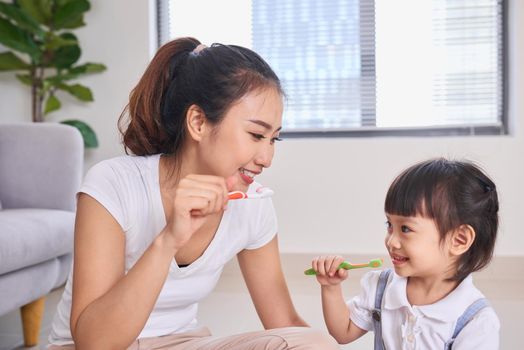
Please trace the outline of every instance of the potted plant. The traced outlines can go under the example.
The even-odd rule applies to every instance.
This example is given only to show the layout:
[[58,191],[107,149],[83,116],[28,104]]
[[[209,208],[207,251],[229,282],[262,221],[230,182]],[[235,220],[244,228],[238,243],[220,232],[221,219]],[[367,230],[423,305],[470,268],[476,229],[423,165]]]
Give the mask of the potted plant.
[[[86,74],[103,72],[107,68],[101,63],[90,63],[78,64],[81,53],[78,39],[70,30],[84,26],[84,13],[90,9],[90,3],[86,0],[14,0],[9,3],[0,0],[0,43],[11,51],[0,50],[0,72],[15,71],[18,80],[31,88],[32,106],[32,121],[37,122],[42,122],[47,114],[57,110],[61,107],[58,93],[67,93],[84,102],[93,101],[93,94],[89,88],[73,81]],[[85,146],[90,148],[99,146],[96,135],[92,128],[84,122],[79,120],[67,120],[60,122],[78,128],[84,139]]]

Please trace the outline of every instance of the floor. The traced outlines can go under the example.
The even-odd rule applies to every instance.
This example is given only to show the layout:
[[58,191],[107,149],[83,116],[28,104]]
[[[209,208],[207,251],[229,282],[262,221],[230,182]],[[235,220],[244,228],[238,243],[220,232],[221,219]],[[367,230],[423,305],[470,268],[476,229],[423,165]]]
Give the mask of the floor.
[[[475,283],[490,300],[498,314],[502,324],[501,335],[501,349],[524,349],[524,339],[521,335],[522,329],[520,319],[524,312],[524,258],[498,258],[493,266],[475,276]],[[219,283],[213,293],[200,306],[200,321],[211,329],[214,334],[220,335],[260,329],[261,326],[239,273],[237,264],[233,262],[227,266]],[[319,296],[319,287],[314,279],[303,275],[302,272],[308,265],[311,255],[301,255],[293,254],[282,257],[288,283],[296,308],[304,319],[314,328],[325,329],[322,318]],[[42,329],[40,346],[29,348],[22,347],[22,334],[19,313],[16,311],[0,317],[0,350],[44,349],[54,311],[62,292],[61,288],[52,292],[47,299]],[[359,292],[359,278],[364,271],[355,270],[344,284],[347,298]],[[367,334],[356,342],[341,347],[341,349],[371,349],[373,341],[372,334]],[[367,257],[360,257],[357,261],[366,261]]]

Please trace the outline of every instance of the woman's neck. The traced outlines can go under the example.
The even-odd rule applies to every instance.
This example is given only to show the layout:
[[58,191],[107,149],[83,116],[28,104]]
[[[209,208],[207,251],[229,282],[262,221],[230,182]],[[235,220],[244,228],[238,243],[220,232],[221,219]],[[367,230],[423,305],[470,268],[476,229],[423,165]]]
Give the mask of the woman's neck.
[[198,173],[198,168],[195,163],[195,156],[188,155],[188,151],[181,150],[178,155],[163,155],[160,157],[159,172],[159,180],[162,188],[168,189],[172,189],[177,186],[180,180],[186,176],[193,173]]

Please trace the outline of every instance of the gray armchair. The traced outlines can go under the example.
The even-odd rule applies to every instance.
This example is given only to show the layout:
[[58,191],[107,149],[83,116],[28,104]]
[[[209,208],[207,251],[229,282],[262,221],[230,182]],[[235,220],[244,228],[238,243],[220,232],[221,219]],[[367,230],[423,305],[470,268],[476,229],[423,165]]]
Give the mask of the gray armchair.
[[44,298],[53,289],[64,283],[70,270],[73,246],[75,195],[79,188],[82,176],[83,158],[83,141],[79,132],[74,127],[53,123],[26,123],[22,124],[0,124],[0,316],[18,308],[21,308],[25,346],[37,345],[44,304]]

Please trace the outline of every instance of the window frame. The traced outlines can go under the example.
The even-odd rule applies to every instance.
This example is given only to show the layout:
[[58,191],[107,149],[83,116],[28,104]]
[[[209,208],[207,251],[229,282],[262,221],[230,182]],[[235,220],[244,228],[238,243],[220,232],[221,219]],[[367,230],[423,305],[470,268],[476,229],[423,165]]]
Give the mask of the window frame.
[[[509,65],[508,38],[509,23],[508,8],[508,0],[501,0],[501,12],[502,25],[501,40],[502,66],[501,107],[500,124],[486,125],[476,125],[472,124],[447,126],[409,127],[387,127],[365,126],[354,128],[346,128],[303,130],[282,130],[280,136],[288,139],[297,138],[350,138],[373,137],[415,137],[428,136],[432,137],[453,136],[484,136],[509,135],[510,131],[508,115],[509,75],[508,69]],[[156,14],[157,48],[158,48],[169,39],[169,0],[156,0]]]

